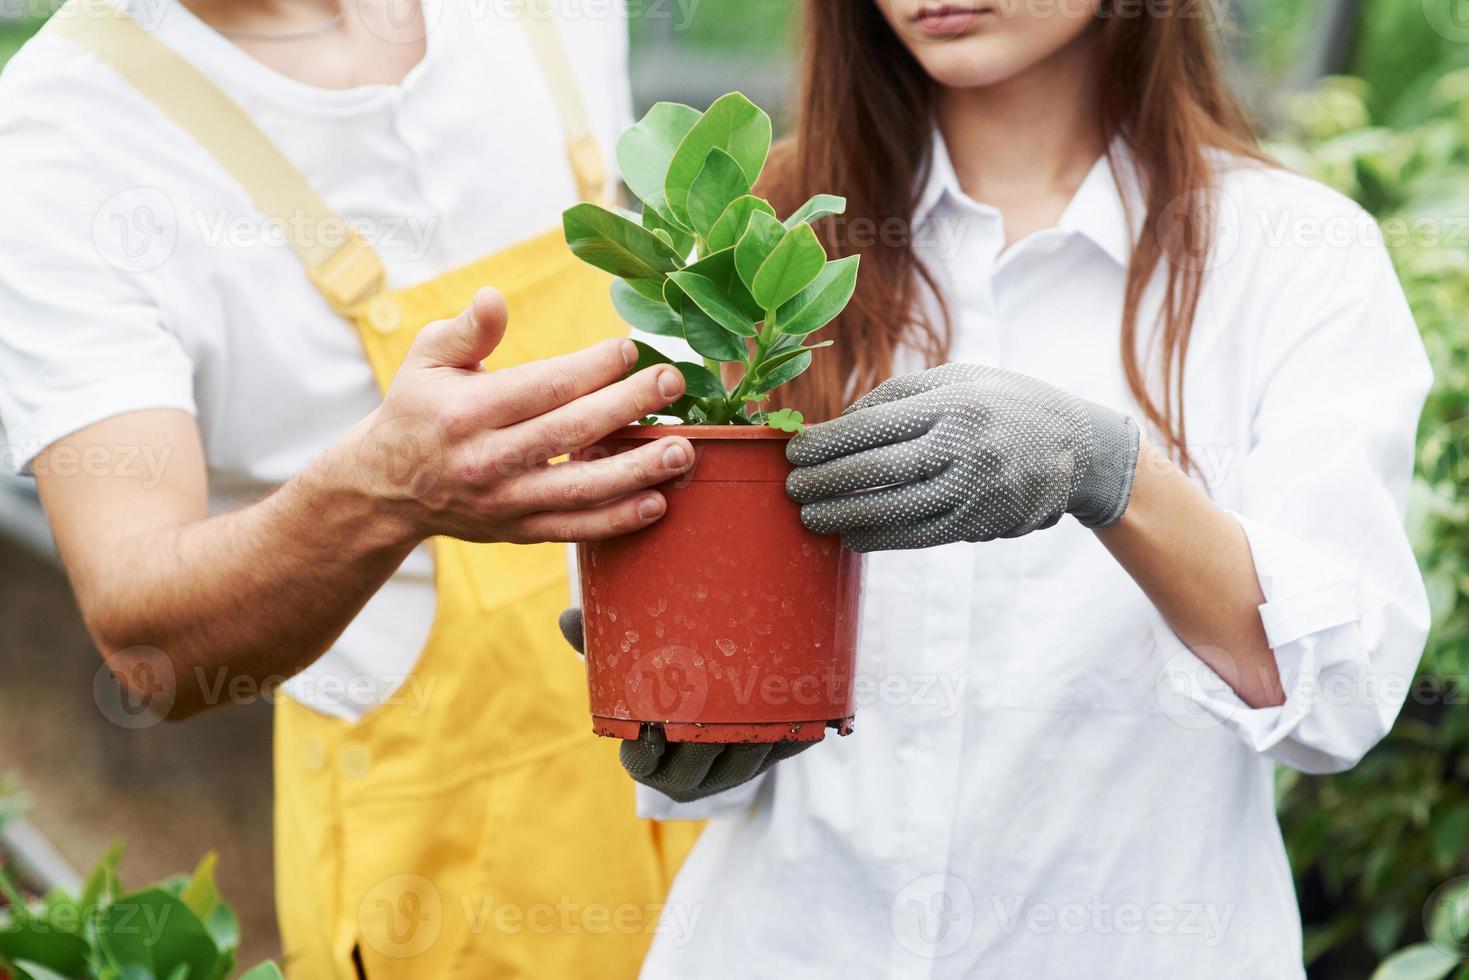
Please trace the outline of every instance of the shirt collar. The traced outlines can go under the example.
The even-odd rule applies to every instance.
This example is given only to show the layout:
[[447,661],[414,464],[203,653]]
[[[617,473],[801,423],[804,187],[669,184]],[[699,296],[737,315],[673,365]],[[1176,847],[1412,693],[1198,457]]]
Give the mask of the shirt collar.
[[[1124,142],[1119,138],[1113,142],[1109,154],[1099,158],[1090,170],[1060,218],[1057,227],[1064,231],[1075,232],[1089,239],[1118,264],[1125,267],[1129,262],[1139,228],[1141,194],[1134,161]],[[915,224],[923,224],[943,202],[976,204],[963,193],[941,132],[935,126],[929,173],[915,213]],[[1131,223],[1124,196],[1133,203]]]

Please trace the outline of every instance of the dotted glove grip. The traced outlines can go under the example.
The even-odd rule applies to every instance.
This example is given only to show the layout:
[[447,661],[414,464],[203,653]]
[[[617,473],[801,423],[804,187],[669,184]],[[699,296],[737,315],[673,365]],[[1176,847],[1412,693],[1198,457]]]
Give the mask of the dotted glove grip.
[[787,458],[798,467],[788,480],[788,493],[802,505],[802,522],[816,534],[841,533],[846,544],[857,551],[925,548],[961,541],[975,542],[1018,536],[1055,525],[1067,512],[1094,529],[1118,522],[1128,506],[1138,454],[1139,432],[1132,419],[1022,374],[971,364],[949,364],[884,382],[834,420],[810,428],[790,442]]

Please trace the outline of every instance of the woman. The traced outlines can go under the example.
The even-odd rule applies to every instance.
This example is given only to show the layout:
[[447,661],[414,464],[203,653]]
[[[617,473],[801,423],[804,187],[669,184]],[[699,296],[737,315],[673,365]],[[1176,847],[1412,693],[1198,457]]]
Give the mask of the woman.
[[[609,190],[603,147],[627,119],[626,24],[618,17],[549,16],[546,5],[482,5],[410,0],[71,1],[4,69],[0,96],[0,419],[20,464],[32,470],[83,613],[109,668],[151,714],[181,717],[257,696],[275,703],[276,883],[284,958],[291,977],[627,977],[639,967],[667,879],[692,833],[634,819],[631,788],[584,727],[585,679],[548,627],[567,591],[564,541],[646,527],[665,505],[649,488],[693,461],[687,441],[667,440],[637,467],[540,465],[679,397],[683,383],[671,368],[618,381],[637,356],[609,302],[606,280],[570,255],[560,227],[563,208]],[[162,462],[145,480],[138,460]]]
[[[813,531],[836,532],[869,555],[862,644],[857,733],[771,765],[727,793],[740,749],[689,766],[687,746],[625,754],[640,778],[694,804],[645,795],[650,814],[713,816],[669,898],[701,914],[691,939],[655,941],[644,976],[740,976],[1301,977],[1300,920],[1272,803],[1274,763],[1322,773],[1352,766],[1390,727],[1421,651],[1429,615],[1401,521],[1416,420],[1431,377],[1409,312],[1372,222],[1348,200],[1264,161],[1218,72],[1209,25],[1192,5],[934,3],[930,0],[811,0],[799,133],[766,181],[788,208],[818,188],[847,194],[849,214],[824,230],[833,252],[864,254],[858,300],[829,335],[839,342],[789,398],[820,418],[853,407],[793,441],[791,489]],[[892,216],[912,216],[911,234],[895,235]]]

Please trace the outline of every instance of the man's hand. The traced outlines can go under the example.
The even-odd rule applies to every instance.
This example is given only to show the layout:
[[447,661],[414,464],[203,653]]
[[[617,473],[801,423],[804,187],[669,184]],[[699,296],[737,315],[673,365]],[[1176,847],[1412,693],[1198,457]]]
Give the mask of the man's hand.
[[[654,789],[680,803],[689,802],[724,792],[759,776],[775,764],[810,748],[816,742],[788,742],[735,744],[713,743],[668,743],[661,728],[653,725],[644,725],[637,740],[623,740],[620,752],[621,764],[635,781]],[[566,640],[578,654],[584,654],[584,636],[581,609],[571,608],[561,614],[559,626]]]
[[[205,460],[197,424],[186,412],[159,409],[128,412],[84,428],[47,448],[34,464],[41,497],[91,634],[121,682],[160,715],[182,718],[213,706],[242,679],[257,692],[301,670],[325,651],[408,555],[426,536],[444,534],[480,541],[527,542],[601,537],[638,529],[661,517],[666,503],[652,487],[692,466],[693,450],[685,439],[671,438],[602,461],[551,465],[548,461],[665,406],[682,394],[682,376],[666,364],[619,381],[633,362],[630,342],[610,340],[575,354],[493,372],[480,365],[505,334],[507,314],[498,293],[485,289],[463,316],[424,329],[379,409],[276,491],[248,506],[209,517]],[[139,473],[135,467],[64,466],[65,458],[161,460],[159,472]]]
[[682,474],[694,460],[691,444],[681,437],[670,437],[600,461],[549,463],[667,406],[684,394],[681,374],[669,365],[654,366],[620,381],[636,361],[636,347],[626,339],[607,341],[568,355],[488,373],[481,364],[503,338],[509,317],[499,293],[486,289],[460,317],[430,325],[419,335],[378,410],[352,432],[342,459],[351,466],[343,475],[380,500],[408,534],[421,538],[438,533],[473,541],[576,541],[614,536],[643,528],[664,514],[665,500],[649,487]]

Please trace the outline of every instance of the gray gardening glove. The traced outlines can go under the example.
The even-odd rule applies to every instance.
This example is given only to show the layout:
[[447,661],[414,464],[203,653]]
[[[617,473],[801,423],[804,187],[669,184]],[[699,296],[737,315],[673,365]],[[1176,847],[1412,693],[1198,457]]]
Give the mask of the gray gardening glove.
[[1129,502],[1139,451],[1139,431],[1132,419],[1024,375],[979,365],[953,363],[884,382],[832,421],[813,426],[790,441],[787,456],[797,467],[786,483],[789,495],[802,505],[802,523],[815,534],[841,533],[845,544],[857,551],[925,548],[960,541],[974,542],[1018,536],[1055,525],[1065,513],[1074,514],[1086,527],[1105,528],[1120,520]]
[[[623,740],[620,752],[621,764],[634,780],[660,792],[677,802],[686,803],[729,790],[762,774],[777,762],[798,754],[816,742],[792,742],[733,744],[705,743],[667,743],[661,727],[644,724],[636,741]],[[561,614],[558,625],[567,642],[580,654],[584,654],[584,635],[581,609],[571,608]]]

